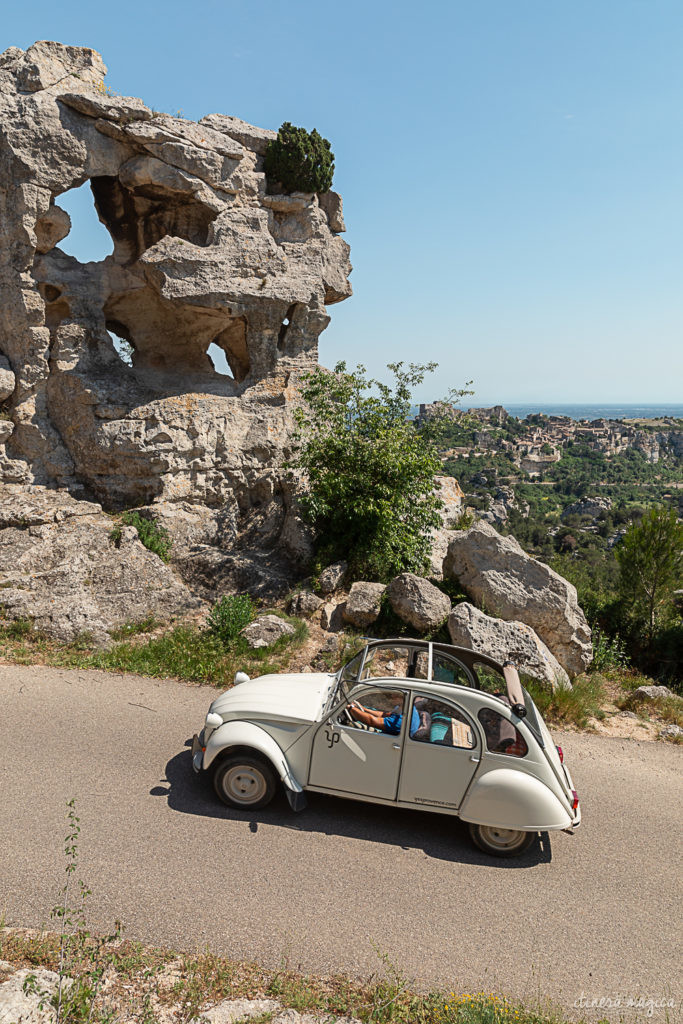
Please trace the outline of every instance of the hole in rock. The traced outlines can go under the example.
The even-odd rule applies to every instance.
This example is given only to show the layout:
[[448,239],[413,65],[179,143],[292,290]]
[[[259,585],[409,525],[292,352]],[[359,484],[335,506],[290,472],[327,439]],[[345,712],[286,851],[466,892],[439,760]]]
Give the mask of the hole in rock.
[[106,320],[106,328],[115,350],[122,362],[127,366],[132,367],[135,347],[129,337],[127,329],[122,325],[115,321]]
[[207,350],[207,354],[213,365],[214,370],[217,374],[232,377],[226,354],[217,344],[212,343]]
[[112,239],[107,229],[99,220],[89,182],[85,182],[82,186],[70,190],[57,197],[57,204],[70,215],[72,226],[70,232],[59,244],[59,248],[64,252],[74,257],[81,263],[102,261],[113,252]]

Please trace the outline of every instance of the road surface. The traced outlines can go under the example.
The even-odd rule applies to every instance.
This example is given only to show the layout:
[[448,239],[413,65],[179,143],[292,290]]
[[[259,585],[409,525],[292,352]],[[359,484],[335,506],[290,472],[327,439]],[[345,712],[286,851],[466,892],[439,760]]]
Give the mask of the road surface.
[[568,733],[560,738],[582,800],[584,824],[574,837],[556,833],[517,861],[496,861],[473,849],[463,824],[438,815],[399,811],[312,794],[305,812],[293,815],[283,797],[261,812],[234,812],[218,803],[206,783],[192,774],[188,744],[216,690],[123,675],[0,665],[0,909],[9,924],[37,927],[46,921],[64,878],[65,801],[75,797],[81,821],[80,874],[93,891],[88,925],[103,930],[120,917],[130,938],[190,950],[209,945],[215,952],[318,972],[344,971],[365,976],[379,971],[384,954],[421,989],[438,984],[459,991],[497,991],[528,1000],[549,996],[572,1016],[592,1015],[585,1003],[602,998],[675,1000],[669,1021],[680,1016],[681,801],[680,747]]

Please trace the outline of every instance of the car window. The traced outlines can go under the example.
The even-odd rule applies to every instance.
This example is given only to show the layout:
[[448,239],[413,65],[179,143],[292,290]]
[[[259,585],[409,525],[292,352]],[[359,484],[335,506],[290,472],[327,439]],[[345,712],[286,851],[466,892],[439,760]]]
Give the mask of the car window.
[[451,684],[467,686],[471,685],[470,680],[463,666],[449,657],[435,650],[433,654],[432,679],[435,682],[440,682]]
[[400,645],[393,646],[379,646],[369,650],[364,663],[362,673],[362,679],[382,678],[393,677],[408,678],[411,651],[409,647]]
[[378,689],[365,692],[357,699],[344,706],[337,719],[340,725],[373,732],[382,732],[395,735],[400,735],[407,695],[403,692],[387,689]]
[[476,739],[473,730],[464,715],[451,704],[421,695],[414,697],[409,736],[412,741],[471,749],[476,746]]
[[484,663],[474,662],[474,669],[476,673],[479,688],[484,691],[493,695],[507,695],[507,687],[503,674],[494,668]]
[[513,723],[494,710],[487,708],[483,708],[478,712],[478,717],[484,729],[488,751],[516,757],[524,757],[528,751],[526,742]]

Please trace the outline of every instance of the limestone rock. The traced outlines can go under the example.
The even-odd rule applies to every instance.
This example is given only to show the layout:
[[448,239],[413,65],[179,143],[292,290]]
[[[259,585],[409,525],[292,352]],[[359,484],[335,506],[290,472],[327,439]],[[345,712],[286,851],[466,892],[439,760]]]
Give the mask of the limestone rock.
[[435,629],[444,622],[450,611],[451,605],[449,597],[427,580],[410,573],[403,573],[393,579],[387,589],[388,599],[393,610],[397,616],[420,632],[424,632]]
[[489,617],[467,602],[462,602],[454,607],[448,619],[448,629],[453,644],[488,655],[502,663],[509,659],[515,663],[521,673],[546,684],[552,688],[571,686],[568,675],[547,647],[530,627],[522,622],[506,621]]
[[351,588],[343,610],[343,620],[361,629],[373,624],[380,615],[382,598],[386,590],[386,586],[380,583],[364,582],[354,582]]
[[[213,577],[238,579],[254,561],[258,589],[279,588],[257,559],[267,551],[284,581],[300,568],[311,542],[296,513],[292,485],[285,470],[301,374],[316,365],[318,338],[329,322],[328,306],[351,295],[349,248],[338,233],[341,203],[327,213],[316,195],[269,196],[263,165],[264,148],[277,133],[219,114],[198,122],[155,112],[137,98],[111,95],[103,83],[107,68],[95,50],[42,41],[24,51],[13,47],[0,55],[0,351],[17,379],[0,372],[13,428],[0,449],[0,482],[61,488],[90,496],[113,508],[160,504],[166,521],[176,504],[186,539],[173,555],[178,569],[210,591]],[[102,261],[82,264],[58,248],[71,226],[58,197],[87,182],[114,252]],[[216,522],[206,524],[208,540],[191,539],[186,507],[210,507]],[[116,352],[112,334],[132,345],[132,365],[126,365]]]
[[683,740],[683,728],[673,723],[670,723],[659,730],[659,737],[663,739],[672,741]]
[[683,702],[683,698],[677,698],[677,695],[670,689],[663,685],[643,685],[635,689],[630,695],[629,702],[633,703],[644,702],[652,702],[669,698],[678,699]]
[[513,537],[502,537],[489,524],[478,522],[466,530],[457,532],[451,540],[443,566],[444,578],[457,580],[477,605],[485,608],[488,613],[508,621],[522,621],[532,628],[571,677],[585,671],[592,659],[591,632],[577,599],[576,588],[547,566],[527,555]]
[[321,607],[323,603],[322,599],[309,590],[304,590],[295,595],[290,604],[290,610],[291,614],[301,616],[308,616],[314,613]]
[[322,605],[320,623],[323,630],[334,632],[339,632],[343,630],[344,624],[344,611],[345,601],[338,602],[328,601]]
[[342,584],[348,568],[347,562],[342,561],[331,565],[325,568],[320,574],[318,584],[318,588],[322,594],[330,594],[339,588]]
[[293,635],[295,631],[293,626],[275,614],[266,614],[258,617],[241,631],[241,636],[245,638],[249,646],[253,649],[261,649],[271,646],[283,637]]
[[0,354],[0,401],[6,401],[12,394],[16,385],[16,379],[14,374],[6,357]]
[[[8,979],[0,984],[0,1021],[15,1022],[22,1024],[53,1024],[57,1019],[56,1010],[50,1005],[48,996],[45,1007],[40,1009],[41,993],[53,994],[56,990],[59,982],[58,974],[43,968],[30,967],[13,972]],[[38,993],[24,992],[24,984],[30,976],[35,978],[35,983]]]
[[201,604],[175,575],[172,569],[142,545],[133,527],[122,527],[118,547],[111,538],[113,523],[96,504],[72,499],[63,492],[34,488],[30,493],[0,492],[0,582],[5,619],[29,618],[37,630],[57,640],[71,641],[88,632],[97,643],[109,643],[108,631],[129,622],[139,621],[151,614],[161,622],[199,609]]
[[593,519],[597,518],[604,512],[608,512],[612,507],[612,500],[608,497],[585,497],[567,506],[563,511],[560,518],[564,520],[571,515],[588,516]]
[[319,195],[319,200],[320,206],[324,211],[327,216],[329,225],[331,230],[336,233],[342,233],[346,230],[343,218],[343,203],[342,198],[338,193],[331,191]]
[[282,1006],[277,1001],[270,999],[243,999],[226,999],[209,1010],[204,1012],[199,1019],[199,1024],[232,1024],[239,1021],[246,1021],[253,1017],[260,1017],[267,1013],[274,1013]]
[[432,531],[430,552],[429,573],[430,578],[439,580],[443,578],[443,563],[453,531],[464,512],[464,500],[465,496],[457,480],[452,477],[438,476],[435,480],[438,496],[444,505],[441,511],[441,526]]

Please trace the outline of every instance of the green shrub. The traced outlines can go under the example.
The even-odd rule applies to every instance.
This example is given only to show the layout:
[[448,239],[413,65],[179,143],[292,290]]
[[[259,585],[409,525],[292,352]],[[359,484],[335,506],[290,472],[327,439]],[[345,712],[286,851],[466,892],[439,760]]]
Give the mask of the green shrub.
[[533,680],[525,679],[524,683],[544,719],[551,723],[560,725],[571,724],[581,728],[585,727],[590,717],[604,717],[601,708],[605,698],[605,679],[600,675],[596,673],[590,675],[581,675],[574,680],[572,688],[558,687],[553,693],[548,686]]
[[284,122],[278,132],[277,139],[270,141],[264,161],[264,168],[270,185],[278,183],[288,192],[324,193],[329,191],[332,185],[334,169],[334,155],[331,151],[329,141],[321,136],[315,129],[309,133],[306,129]]
[[629,666],[630,660],[627,653],[625,644],[617,634],[613,637],[596,628],[593,633],[593,660],[591,664],[591,670],[601,672],[613,668],[624,668]]
[[236,640],[241,630],[253,620],[255,608],[252,598],[246,594],[239,594],[235,595],[224,595],[214,605],[208,617],[207,624],[208,631],[225,645],[232,645]]
[[110,540],[118,546],[121,539],[121,525],[129,525],[135,527],[141,542],[146,548],[155,554],[164,562],[168,562],[172,541],[167,530],[152,520],[146,518],[135,510],[125,511],[121,516],[120,523],[113,528],[109,535]]

